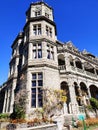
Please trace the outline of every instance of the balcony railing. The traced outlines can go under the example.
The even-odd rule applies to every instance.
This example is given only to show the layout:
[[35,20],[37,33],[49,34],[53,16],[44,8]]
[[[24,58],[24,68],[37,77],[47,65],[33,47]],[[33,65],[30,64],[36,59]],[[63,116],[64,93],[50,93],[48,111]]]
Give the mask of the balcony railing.
[[[98,75],[90,72],[88,71],[82,70],[84,69],[77,68],[73,66],[71,66],[71,70],[75,72],[81,73],[82,75],[86,75],[94,78],[98,78]],[[60,65],[58,68],[60,72],[65,72],[66,70],[66,65]]]
[[66,66],[64,65],[60,65],[59,68],[59,70],[65,70],[66,68]]
[[84,70],[79,68],[77,68],[77,71],[81,73],[84,73]]
[[86,71],[86,74],[92,77],[98,78],[97,77],[97,75],[93,73]]

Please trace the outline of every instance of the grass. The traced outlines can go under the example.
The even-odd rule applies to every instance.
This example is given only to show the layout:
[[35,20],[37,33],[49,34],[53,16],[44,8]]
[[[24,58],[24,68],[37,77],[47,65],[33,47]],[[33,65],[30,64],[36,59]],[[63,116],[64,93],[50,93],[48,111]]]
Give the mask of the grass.
[[88,130],[93,130],[97,128],[98,128],[98,125],[93,125],[95,126],[91,126],[86,129]]

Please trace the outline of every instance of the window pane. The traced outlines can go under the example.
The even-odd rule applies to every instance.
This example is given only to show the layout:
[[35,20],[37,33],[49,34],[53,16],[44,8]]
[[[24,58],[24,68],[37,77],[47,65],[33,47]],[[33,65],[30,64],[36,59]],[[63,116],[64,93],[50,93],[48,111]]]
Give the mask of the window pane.
[[33,55],[35,60],[37,57],[37,55],[36,50],[33,50]]
[[38,50],[38,58],[42,58],[42,50]]
[[38,106],[41,107],[43,106],[43,101],[42,103],[43,99],[42,101],[43,96],[41,95],[43,95],[42,90],[41,88],[38,88]]
[[42,49],[42,48],[41,44],[38,44],[38,49]]
[[41,33],[41,25],[38,25],[38,35],[42,34]]
[[37,35],[37,29],[35,24],[33,27],[33,34],[36,35]]
[[32,86],[35,87],[36,85],[36,81],[32,81]]
[[35,108],[36,106],[36,98],[32,98],[31,105],[31,106]]
[[42,80],[38,80],[38,86],[43,86],[43,81]]
[[36,88],[32,88],[32,95],[35,95],[36,98]]
[[43,77],[42,73],[38,73],[38,79],[42,79]]
[[50,59],[50,51],[47,51],[47,58]]
[[43,105],[42,98],[40,99],[38,99],[38,107],[42,107]]
[[33,50],[36,50],[36,45],[33,45]]
[[32,79],[36,79],[36,74],[32,74]]
[[32,107],[36,107],[36,88],[32,88],[32,99],[31,103]]

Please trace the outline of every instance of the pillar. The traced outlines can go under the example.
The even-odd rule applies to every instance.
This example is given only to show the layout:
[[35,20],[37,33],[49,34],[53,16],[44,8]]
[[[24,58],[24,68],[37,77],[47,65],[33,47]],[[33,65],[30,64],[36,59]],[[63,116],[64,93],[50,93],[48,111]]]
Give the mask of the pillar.
[[69,60],[68,53],[66,52],[65,51],[64,55],[66,67],[66,71],[70,71],[71,69],[70,61]]
[[70,101],[71,101],[69,105],[70,113],[72,113],[77,114],[78,112],[78,106],[77,108],[78,105],[76,99],[75,91],[74,86],[72,80],[72,78],[70,78],[68,82],[69,84],[68,83],[69,87],[70,97]]

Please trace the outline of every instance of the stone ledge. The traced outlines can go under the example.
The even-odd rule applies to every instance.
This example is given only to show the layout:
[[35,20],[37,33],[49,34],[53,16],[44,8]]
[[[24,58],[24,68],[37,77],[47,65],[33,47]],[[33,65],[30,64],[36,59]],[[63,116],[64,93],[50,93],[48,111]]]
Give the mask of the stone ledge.
[[55,124],[50,124],[46,125],[38,126],[34,127],[24,128],[19,128],[15,130],[57,130],[57,125]]

